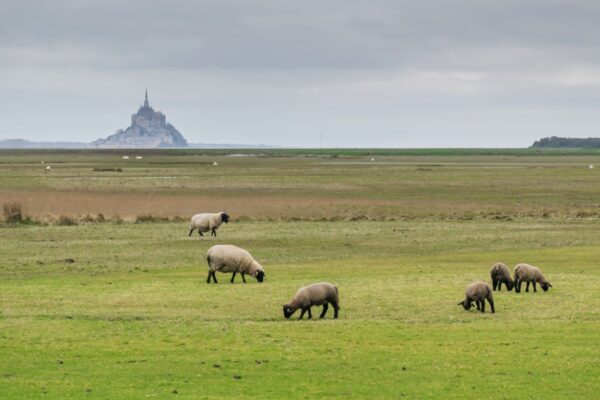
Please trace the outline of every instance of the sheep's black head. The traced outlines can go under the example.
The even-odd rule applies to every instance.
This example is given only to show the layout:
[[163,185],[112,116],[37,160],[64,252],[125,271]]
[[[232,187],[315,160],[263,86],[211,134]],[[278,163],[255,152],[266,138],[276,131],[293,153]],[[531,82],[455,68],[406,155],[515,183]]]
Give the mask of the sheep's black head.
[[288,305],[283,305],[283,309],[284,317],[287,319],[289,319],[295,311],[295,309]]
[[228,223],[228,222],[230,218],[230,216],[224,212],[221,213],[221,218],[224,223]]
[[511,291],[513,289],[514,285],[514,281],[510,280],[509,280],[505,282],[507,283],[506,284],[508,291]]
[[256,275],[256,278],[258,282],[262,283],[264,279],[265,275],[264,271],[258,271]]
[[548,282],[545,282],[541,284],[541,286],[544,291],[544,292],[548,291],[549,288],[553,286]]
[[470,310],[472,308],[473,304],[472,305],[471,301],[462,301],[456,304],[462,306],[463,306],[464,310]]

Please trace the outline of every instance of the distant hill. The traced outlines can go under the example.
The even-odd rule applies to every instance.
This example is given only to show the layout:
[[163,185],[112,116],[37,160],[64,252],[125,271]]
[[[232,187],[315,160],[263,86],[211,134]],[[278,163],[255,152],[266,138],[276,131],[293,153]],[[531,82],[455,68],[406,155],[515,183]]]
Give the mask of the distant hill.
[[549,137],[543,138],[533,143],[532,148],[600,148],[600,138],[566,138],[553,136]]
[[77,142],[49,142],[51,141],[38,142],[30,141],[22,139],[5,139],[0,141],[0,148],[11,149],[27,149],[40,148],[63,149],[76,149],[89,148],[91,147],[89,143]]

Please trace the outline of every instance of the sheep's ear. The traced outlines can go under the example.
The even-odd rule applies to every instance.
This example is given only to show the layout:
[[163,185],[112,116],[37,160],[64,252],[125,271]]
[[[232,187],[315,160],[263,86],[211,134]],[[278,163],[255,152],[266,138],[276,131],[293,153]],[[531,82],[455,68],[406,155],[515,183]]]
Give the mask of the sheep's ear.
[[457,305],[464,306],[464,302],[462,301],[458,303],[457,304]]
[[548,287],[553,287],[551,283],[550,282],[546,283],[548,284]]

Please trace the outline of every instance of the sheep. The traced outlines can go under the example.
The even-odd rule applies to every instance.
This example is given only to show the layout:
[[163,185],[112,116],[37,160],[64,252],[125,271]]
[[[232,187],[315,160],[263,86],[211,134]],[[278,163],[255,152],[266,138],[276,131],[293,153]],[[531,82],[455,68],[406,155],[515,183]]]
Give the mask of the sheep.
[[235,277],[238,271],[241,275],[244,283],[246,283],[245,274],[248,274],[257,279],[258,283],[262,283],[265,277],[265,273],[263,267],[254,259],[250,253],[243,249],[233,245],[215,245],[210,248],[207,253],[207,260],[209,269],[207,283],[210,283],[211,277],[216,284],[217,282],[216,275],[216,271],[225,273],[234,272],[230,282],[233,283]]
[[338,290],[336,286],[327,282],[320,282],[299,289],[288,304],[283,305],[283,311],[285,319],[289,319],[294,312],[298,309],[303,309],[298,319],[302,319],[305,313],[308,312],[308,319],[312,319],[311,306],[316,305],[323,305],[323,308],[319,318],[323,319],[327,311],[329,303],[334,307],[334,319],[338,319],[338,312],[340,308]]
[[521,286],[523,282],[527,282],[526,288],[526,292],[529,292],[529,286],[532,281],[534,292],[537,292],[536,283],[539,283],[542,288],[545,292],[552,286],[544,277],[540,269],[534,266],[524,263],[520,263],[515,266],[514,271],[514,277],[515,291],[520,294],[521,290]]
[[202,232],[206,232],[211,231],[211,236],[217,237],[216,231],[222,223],[228,223],[230,216],[224,212],[220,212],[218,213],[203,213],[197,214],[192,217],[190,221],[190,227],[189,236],[191,236],[194,229],[197,229],[200,236],[204,236]]
[[481,282],[474,282],[467,286],[465,293],[465,299],[457,304],[463,306],[465,310],[470,310],[472,306],[472,302],[475,301],[478,310],[484,313],[485,311],[485,298],[489,303],[491,308],[491,312],[495,314],[494,302],[492,292],[492,290],[488,284],[480,281]]
[[512,290],[514,286],[514,282],[512,278],[509,270],[504,263],[498,262],[493,265],[490,271],[492,282],[493,290],[497,290],[500,291],[502,283],[504,283],[508,291]]

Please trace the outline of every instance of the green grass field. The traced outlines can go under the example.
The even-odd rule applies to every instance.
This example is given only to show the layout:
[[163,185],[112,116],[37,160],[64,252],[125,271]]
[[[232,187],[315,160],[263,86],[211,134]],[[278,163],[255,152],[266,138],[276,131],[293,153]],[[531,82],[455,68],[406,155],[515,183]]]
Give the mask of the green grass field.
[[[587,170],[587,164],[600,162],[600,155],[418,155],[377,157],[377,162],[352,157],[226,157],[222,155],[144,153],[144,160],[133,166],[120,160],[120,154],[88,152],[0,153],[0,202],[20,201],[39,224],[0,224],[0,399],[131,398],[502,398],[595,398],[600,388],[600,260],[600,170]],[[467,312],[457,305],[470,281],[489,280],[489,269],[498,260],[510,265],[526,261],[540,267],[554,286],[548,293],[495,292],[496,314]],[[250,250],[266,269],[266,281],[230,284],[228,275],[218,274],[219,285],[206,285],[206,249],[217,243],[233,243]],[[337,284],[340,292],[340,319],[301,321],[283,319],[281,307],[302,285],[325,280]],[[219,228],[218,239],[187,237],[188,225],[172,218],[187,217],[192,210],[228,210],[234,221]],[[51,217],[67,213],[77,220],[86,213],[106,213],[107,222],[82,222],[74,226],[57,226]],[[170,218],[171,222],[130,223],[140,214]],[[121,166],[124,172],[94,172],[93,167]],[[50,174],[41,171],[39,157],[54,166]]]

